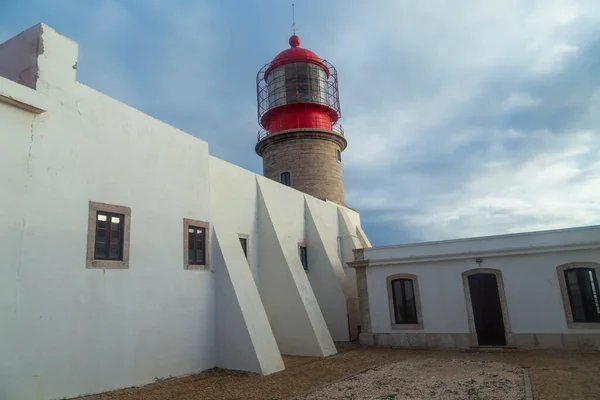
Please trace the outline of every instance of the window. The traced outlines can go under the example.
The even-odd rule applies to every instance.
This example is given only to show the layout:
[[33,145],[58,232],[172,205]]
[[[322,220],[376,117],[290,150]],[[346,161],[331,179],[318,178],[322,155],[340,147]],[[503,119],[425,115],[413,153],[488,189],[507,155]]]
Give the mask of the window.
[[341,151],[338,149],[336,149],[336,153],[337,159],[340,163],[341,161]]
[[576,268],[564,271],[569,300],[573,319],[574,322],[600,322],[600,313],[599,292],[596,271],[591,268]]
[[299,254],[302,265],[304,269],[304,270],[308,271],[308,264],[307,251],[307,247],[302,245],[299,248]]
[[392,281],[392,294],[393,298],[395,322],[396,324],[417,323],[416,308],[414,293],[413,284],[411,279],[396,279]]
[[248,258],[248,250],[247,245],[248,241],[247,237],[242,237],[240,236],[239,238],[241,246],[243,250],[245,257]]
[[411,274],[398,274],[387,277],[387,287],[391,325],[393,329],[423,329],[423,326],[419,296],[418,284],[416,276]]
[[205,265],[206,236],[206,232],[205,228],[192,226],[188,226],[188,264],[193,265]]
[[287,186],[291,186],[291,179],[290,172],[282,172],[280,176],[280,182],[285,185]]
[[97,211],[96,223],[94,260],[117,260],[122,261],[123,253],[123,240],[124,214],[110,213],[102,211]]
[[557,269],[558,277],[568,328],[573,329],[600,329],[600,293],[598,279],[600,272],[600,264],[592,263],[578,262],[559,266]]
[[320,66],[309,63],[289,63],[275,68],[266,76],[269,108],[271,108],[285,104],[301,102],[311,102],[323,104],[328,104],[328,77],[326,71]]
[[208,268],[209,260],[208,254],[209,252],[209,224],[203,221],[184,219],[184,269],[193,270],[200,270]]
[[129,254],[130,222],[131,210],[127,207],[89,201],[87,254],[86,266],[89,268],[128,268],[129,264]]

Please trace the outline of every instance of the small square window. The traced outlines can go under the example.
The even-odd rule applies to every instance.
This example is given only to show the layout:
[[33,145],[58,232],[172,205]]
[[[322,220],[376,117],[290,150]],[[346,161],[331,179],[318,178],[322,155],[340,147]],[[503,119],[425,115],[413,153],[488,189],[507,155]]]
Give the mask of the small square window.
[[280,176],[280,182],[285,185],[287,186],[291,186],[291,177],[290,172],[282,172]]
[[198,270],[207,269],[209,264],[209,224],[206,222],[187,219],[184,219],[184,269],[193,270]]
[[302,265],[304,269],[304,270],[308,271],[308,263],[307,252],[307,248],[308,247],[300,245],[302,246],[299,246],[299,254]]
[[100,268],[104,269],[109,268],[128,268],[129,263],[130,222],[131,210],[127,207],[114,205],[90,201],[89,206],[87,256],[86,266],[89,268]]

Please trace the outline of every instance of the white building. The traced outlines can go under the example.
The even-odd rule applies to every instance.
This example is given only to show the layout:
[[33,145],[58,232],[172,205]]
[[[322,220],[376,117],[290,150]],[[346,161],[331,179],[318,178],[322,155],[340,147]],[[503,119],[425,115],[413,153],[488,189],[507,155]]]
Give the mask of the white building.
[[520,348],[600,348],[600,291],[597,284],[600,273],[600,226],[579,228],[381,247],[355,250],[356,261],[349,263],[356,268],[362,321],[361,343],[397,347],[432,347],[465,348],[473,346],[508,346]]
[[[356,282],[353,269],[344,267],[353,257],[353,248],[369,246],[356,211],[310,196],[210,156],[208,144],[77,82],[77,44],[41,23],[0,45],[0,255],[0,400],[62,398],[144,384],[158,378],[196,373],[216,366],[267,374],[284,369],[281,355],[326,356],[337,353],[333,341],[348,341],[358,335]],[[305,271],[299,254],[306,247]]]

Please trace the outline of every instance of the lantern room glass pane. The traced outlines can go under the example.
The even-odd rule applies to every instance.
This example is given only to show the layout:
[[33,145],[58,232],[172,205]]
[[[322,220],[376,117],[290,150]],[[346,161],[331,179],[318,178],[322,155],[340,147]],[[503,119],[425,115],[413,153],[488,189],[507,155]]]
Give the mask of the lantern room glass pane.
[[325,71],[317,65],[308,63],[290,63],[276,68],[271,71],[267,77],[267,86],[269,109],[281,105],[302,102],[309,102],[323,104],[327,104],[327,75]]

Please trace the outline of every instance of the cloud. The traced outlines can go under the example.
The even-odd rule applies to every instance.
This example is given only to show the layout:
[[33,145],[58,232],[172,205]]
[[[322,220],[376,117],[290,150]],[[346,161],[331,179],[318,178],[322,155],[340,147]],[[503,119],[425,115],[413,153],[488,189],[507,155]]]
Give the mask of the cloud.
[[[398,3],[399,10],[364,9],[350,16],[347,31],[361,19],[380,21],[359,43],[359,61],[338,70],[350,80],[362,80],[342,99],[346,108],[345,130],[349,143],[345,158],[348,203],[361,210],[368,234],[385,228],[385,238],[375,232],[379,244],[390,244],[396,241],[430,240],[556,228],[600,223],[600,171],[596,162],[600,149],[599,115],[600,81],[592,71],[597,68],[599,29],[590,15],[598,15],[598,6],[590,2],[510,2],[494,3],[461,1],[447,6]],[[350,48],[342,43],[338,47],[338,58]]]
[[[600,111],[600,4],[595,0],[547,0],[487,2],[472,0],[414,2],[406,0],[383,0],[373,3],[355,0],[328,1],[306,0],[296,2],[296,20],[302,43],[338,68],[344,128],[349,147],[343,154],[347,205],[360,209],[366,232],[375,244],[380,244],[514,232],[600,223],[599,193]],[[255,75],[258,69],[286,47],[291,25],[289,5],[274,0],[257,3],[208,0],[200,2],[179,0],[168,3],[147,0],[88,2],[67,0],[49,3],[37,0],[38,18],[80,43],[79,79],[84,83],[209,142],[211,154],[260,173],[262,160],[253,152],[258,126],[256,119]],[[9,37],[37,22],[16,7],[0,16],[1,35],[14,28]]]

